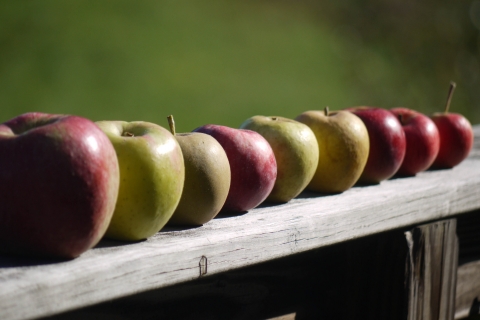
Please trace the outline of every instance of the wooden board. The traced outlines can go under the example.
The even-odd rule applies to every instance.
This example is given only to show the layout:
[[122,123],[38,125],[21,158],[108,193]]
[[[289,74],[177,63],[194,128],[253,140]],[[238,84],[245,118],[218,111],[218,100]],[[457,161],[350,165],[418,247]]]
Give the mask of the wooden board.
[[456,233],[456,219],[449,219],[416,227],[410,232],[405,233],[410,251],[409,258],[409,300],[408,320],[448,320],[453,319],[455,311],[455,295],[458,259],[458,239]]
[[203,319],[269,319],[288,314],[295,314],[295,320],[310,319],[337,319],[406,320],[408,304],[405,287],[406,263],[409,251],[404,233],[413,229],[398,229],[293,255],[242,268],[235,269],[194,280],[102,303],[49,317],[43,320],[108,319],[173,319],[180,320]]
[[424,172],[413,178],[392,179],[375,186],[353,188],[342,194],[326,196],[312,193],[305,193],[287,204],[261,207],[242,215],[217,218],[200,228],[163,231],[146,241],[137,243],[124,243],[104,241],[98,246],[72,261],[64,262],[41,261],[0,256],[0,318],[11,319],[33,318],[48,315],[194,279],[212,274],[306,251],[377,233],[459,214],[480,208],[480,126],[475,128],[476,142],[475,150],[467,160],[454,169]]
[[472,316],[480,314],[480,260],[476,260],[465,264],[458,268],[456,299],[456,308],[455,319],[462,319],[467,317],[470,315]]
[[456,303],[455,319],[461,319],[480,314],[480,235],[480,210],[465,214],[458,217],[457,232],[460,244],[459,261],[459,266],[457,272]]

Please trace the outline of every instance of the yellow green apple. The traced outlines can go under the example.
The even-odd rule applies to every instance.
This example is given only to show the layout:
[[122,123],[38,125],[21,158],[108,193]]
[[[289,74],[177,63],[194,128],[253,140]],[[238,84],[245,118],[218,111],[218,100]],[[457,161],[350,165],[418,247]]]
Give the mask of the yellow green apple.
[[242,124],[240,128],[255,131],[264,137],[270,145],[274,153],[277,164],[277,177],[273,188],[266,200],[273,202],[287,202],[303,191],[314,175],[319,159],[319,151],[317,142],[314,133],[309,127],[297,121],[281,117],[254,116],[248,119]]
[[184,184],[185,170],[181,148],[171,133],[157,124],[146,122],[101,121],[96,123],[110,140],[116,152],[120,170],[120,182],[118,198],[113,216],[106,233],[106,237],[118,240],[135,241],[147,238],[155,234],[168,222],[179,202]]
[[231,179],[230,165],[226,154],[223,148],[217,140],[211,136],[200,132],[182,133],[175,133],[173,117],[168,116],[171,131],[177,140],[181,148],[184,159],[185,167],[185,181],[182,195],[178,206],[168,223],[170,225],[203,225],[215,217],[224,205],[229,191]]
[[360,177],[364,169],[368,158],[370,146],[368,132],[362,120],[351,112],[343,111],[329,112],[327,107],[324,111],[307,111],[298,116],[296,120],[305,124],[310,127],[315,134],[320,152],[320,156],[317,168],[314,176],[307,188],[313,191],[325,193],[339,193],[348,189],[354,185]]

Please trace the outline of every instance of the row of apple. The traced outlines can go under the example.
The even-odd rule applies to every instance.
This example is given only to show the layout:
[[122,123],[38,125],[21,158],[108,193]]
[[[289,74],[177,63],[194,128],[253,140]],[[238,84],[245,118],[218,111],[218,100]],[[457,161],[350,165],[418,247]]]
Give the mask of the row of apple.
[[359,107],[333,112],[328,110],[304,112],[294,120],[278,117],[255,116],[245,121],[239,129],[216,125],[204,125],[190,133],[176,134],[173,117],[169,117],[170,131],[156,124],[145,122],[102,121],[95,123],[82,117],[33,113],[21,115],[0,125],[0,248],[5,252],[67,258],[74,258],[95,245],[103,236],[119,240],[136,241],[152,236],[167,224],[186,225],[201,225],[212,219],[221,211],[248,211],[265,201],[286,203],[307,188],[320,193],[341,193],[357,183],[366,184],[378,183],[395,175],[412,176],[430,167],[451,168],[466,158],[473,144],[473,133],[470,123],[461,115],[447,112],[455,85],[451,85],[445,112],[428,117],[418,112],[404,108],[387,109]]

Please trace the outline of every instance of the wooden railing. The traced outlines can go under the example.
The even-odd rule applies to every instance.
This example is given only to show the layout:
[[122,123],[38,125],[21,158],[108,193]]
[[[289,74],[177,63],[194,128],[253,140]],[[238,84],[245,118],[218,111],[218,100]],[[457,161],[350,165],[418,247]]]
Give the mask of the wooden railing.
[[[220,216],[202,227],[187,229],[166,229],[146,241],[135,243],[125,243],[103,240],[98,246],[72,261],[62,262],[5,256],[0,256],[0,319],[21,319],[47,316],[104,302],[154,289],[162,288],[280,258],[296,257],[298,253],[309,252],[326,247],[333,248],[344,243],[353,243],[372,236],[395,232],[403,237],[405,251],[409,258],[406,269],[409,275],[406,279],[408,292],[407,305],[409,319],[428,319],[421,314],[427,310],[425,292],[418,296],[419,291],[431,285],[430,299],[437,301],[432,316],[440,319],[439,314],[453,314],[452,299],[454,299],[458,253],[455,234],[456,226],[455,217],[480,209],[480,126],[475,126],[475,145],[468,159],[453,169],[423,172],[415,177],[392,179],[375,186],[355,187],[339,195],[323,195],[305,192],[287,204],[279,205],[263,205],[247,213],[234,216]],[[437,277],[435,269],[443,272],[445,279],[425,283],[426,277]],[[423,267],[430,251],[434,270]],[[467,297],[463,306],[457,307],[457,317],[466,313]],[[439,285],[445,293],[434,292]],[[442,258],[434,257],[437,251],[441,252]],[[430,250],[439,246],[440,251]],[[441,224],[442,233],[437,233]],[[443,239],[440,246],[437,239]]]

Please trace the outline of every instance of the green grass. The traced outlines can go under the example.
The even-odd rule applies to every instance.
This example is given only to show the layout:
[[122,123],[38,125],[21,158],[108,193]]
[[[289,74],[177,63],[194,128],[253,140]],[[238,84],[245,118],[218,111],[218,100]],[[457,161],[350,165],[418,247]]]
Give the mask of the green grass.
[[[302,5],[269,2],[215,1],[186,1],[84,1],[80,2],[42,1],[0,3],[0,122],[29,111],[76,114],[95,120],[140,120],[154,122],[167,127],[166,115],[175,115],[178,131],[189,131],[202,124],[213,123],[237,127],[247,118],[257,114],[293,117],[306,110],[321,109],[328,104],[333,109],[365,104],[392,107],[402,105],[428,112],[438,109],[430,101],[437,101],[422,90],[422,86],[429,87],[429,79],[419,75],[410,83],[410,74],[380,48],[369,47],[333,27],[322,24],[319,18]],[[440,94],[443,100],[448,87],[447,83]]]

